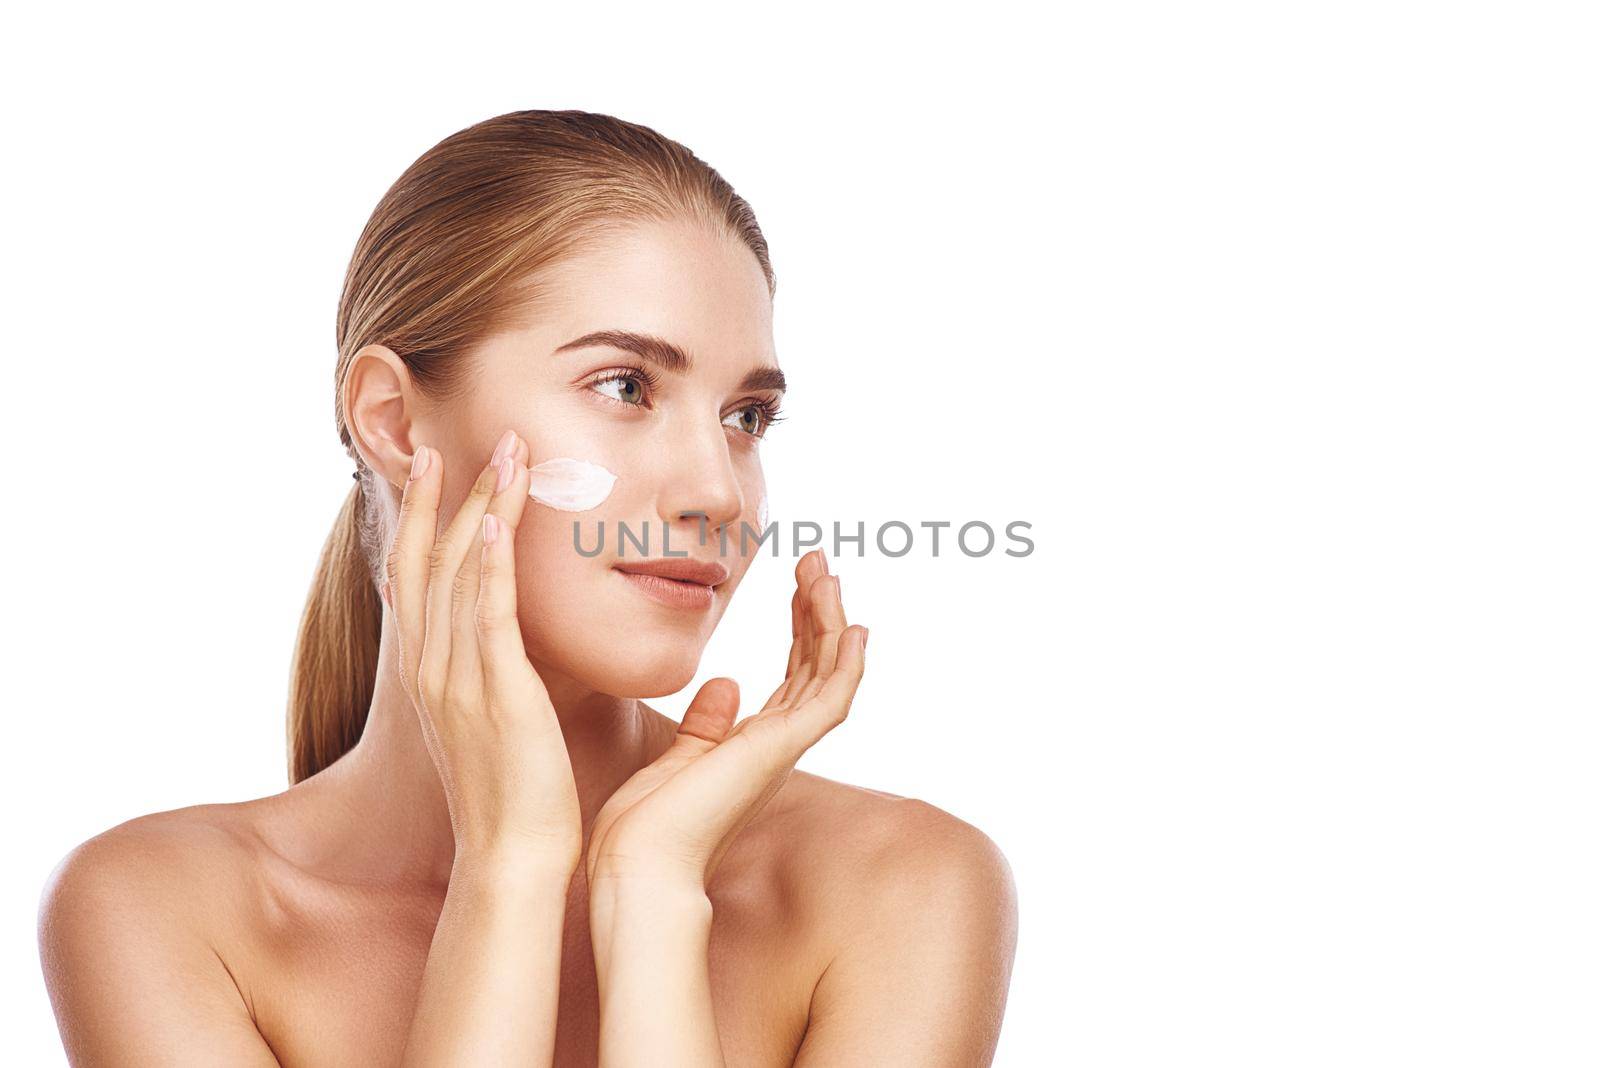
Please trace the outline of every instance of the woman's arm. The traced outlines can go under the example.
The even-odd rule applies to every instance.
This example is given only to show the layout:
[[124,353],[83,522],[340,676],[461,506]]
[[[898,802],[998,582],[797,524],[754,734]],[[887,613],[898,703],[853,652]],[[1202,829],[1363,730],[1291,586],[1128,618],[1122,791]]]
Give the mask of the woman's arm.
[[692,1068],[723,1065],[711,996],[708,955],[712,913],[707,889],[713,873],[739,833],[779,791],[802,753],[846,718],[865,669],[866,628],[847,624],[836,577],[826,574],[826,560],[819,551],[802,558],[796,569],[797,588],[791,603],[793,639],[786,678],[757,714],[737,723],[738,687],[727,678],[710,679],[693,698],[669,750],[622,785],[598,813],[584,859],[589,884],[591,932],[601,993],[600,1064],[620,1068],[641,1065]]
[[[874,851],[840,858],[852,867],[836,884],[854,888],[847,907],[851,922],[814,992],[808,1026],[794,1063],[797,1068],[913,1064],[930,1068],[977,1068],[991,1064],[1002,1024],[1017,941],[1018,915],[1014,877],[1004,854],[982,831],[929,804],[908,800]],[[710,993],[708,955],[712,910],[705,894],[671,884],[609,879],[590,890],[591,931],[601,989],[601,1066],[723,1066]]]
[[527,445],[508,430],[449,525],[440,532],[437,516],[443,481],[443,460],[436,450],[420,445],[405,489],[383,594],[397,626],[403,684],[419,715],[428,751],[441,777],[455,839],[455,859],[446,898],[432,941],[402,1061],[403,1068],[489,1064],[550,1065],[553,1059],[567,888],[582,854],[581,814],[566,745],[547,692],[527,657],[517,619],[514,542],[528,493]]
[[563,930],[569,882],[575,866],[535,865],[514,856],[458,857],[428,957],[401,1068],[490,1064],[552,1064]]
[[639,1065],[720,1068],[724,1065],[713,1009],[708,960],[712,907],[702,888],[605,879],[590,888],[590,929],[596,964],[600,1002],[599,1065],[603,1068],[632,1068]]

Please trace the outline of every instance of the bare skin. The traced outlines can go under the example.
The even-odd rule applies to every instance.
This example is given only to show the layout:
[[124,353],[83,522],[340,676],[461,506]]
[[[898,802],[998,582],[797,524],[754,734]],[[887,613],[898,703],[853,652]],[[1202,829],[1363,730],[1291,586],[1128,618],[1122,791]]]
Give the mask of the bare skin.
[[[57,923],[75,928],[54,938],[63,991],[53,991],[75,1065],[130,1063],[350,1066],[397,1063],[445,890],[413,881],[351,882],[352,873],[306,868],[275,852],[265,838],[285,835],[316,851],[336,854],[346,840],[328,832],[329,808],[308,793],[319,776],[278,796],[238,804],[202,805],[134,819],[79,847],[68,867],[76,883],[58,890]],[[882,969],[883,988],[837,998],[840,1027],[870,1026],[859,1046],[843,1031],[841,1057],[812,1063],[988,1064],[1006,994],[981,967],[1010,968],[1002,916],[1003,886],[985,886],[992,849],[976,830],[919,801],[896,798],[796,771],[762,818],[747,828],[712,889],[711,974],[719,1034],[728,1064],[759,1066],[795,1064],[824,969],[858,940],[882,939],[894,954],[875,946],[863,965]],[[599,1019],[582,873],[571,884],[562,945],[555,1065],[594,1065]],[[121,1059],[129,1027],[159,1035],[208,1037],[164,1061]],[[945,880],[941,890],[916,885],[922,869]],[[921,920],[903,924],[878,893]],[[908,838],[920,844],[914,858],[899,852]],[[852,1016],[852,998],[867,999]],[[260,1057],[263,1043],[278,1059]]]
[[[418,586],[400,583],[385,610],[377,689],[361,742],[335,765],[278,795],[236,804],[200,805],[133,819],[77,847],[53,873],[41,910],[40,951],[65,1043],[74,1064],[340,1065],[485,1062],[483,1051],[514,1054],[514,1063],[724,1063],[732,1065],[988,1064],[997,1037],[1016,938],[1015,894],[1006,860],[982,832],[929,804],[789,770],[799,751],[841,721],[855,687],[816,717],[795,753],[714,781],[708,772],[677,794],[659,784],[769,721],[795,678],[823,680],[853,655],[839,591],[816,552],[797,564],[790,641],[810,638],[811,666],[798,677],[796,652],[766,707],[734,725],[738,690],[724,679],[703,688],[682,725],[622,693],[670,693],[683,687],[750,558],[732,556],[712,610],[697,614],[647,606],[600,563],[557,554],[566,520],[526,503],[526,467],[549,455],[598,455],[631,475],[613,513],[677,522],[695,508],[719,525],[753,517],[763,484],[737,385],[752,367],[771,366],[770,305],[753,258],[697,229],[662,225],[590,254],[553,281],[548,314],[485,349],[482,381],[465,409],[429,410],[391,355],[375,349],[352,380],[351,420],[371,468],[404,487],[426,441],[435,442],[439,530],[471,494],[499,425],[515,425],[516,478],[478,508],[505,516],[499,545],[512,648],[531,675],[490,687],[510,706],[540,710],[559,731],[497,746],[415,692]],[[619,325],[670,336],[697,361],[649,416],[591,404],[581,366],[529,360],[568,339]],[[481,538],[472,556],[475,589],[496,569]],[[505,406],[532,395],[536,425]],[[601,617],[592,629],[572,625],[582,604]],[[429,746],[424,723],[447,724]]]

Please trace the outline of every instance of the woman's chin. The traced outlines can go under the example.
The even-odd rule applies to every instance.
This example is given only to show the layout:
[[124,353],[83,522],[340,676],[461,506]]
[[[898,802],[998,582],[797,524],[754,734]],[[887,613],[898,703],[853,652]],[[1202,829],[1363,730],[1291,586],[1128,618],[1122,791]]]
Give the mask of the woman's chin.
[[694,671],[661,675],[621,674],[611,673],[603,677],[590,678],[591,684],[597,691],[617,697],[642,699],[663,697],[675,694],[684,689],[693,680]]
[[625,649],[626,653],[607,652],[597,657],[591,649],[587,654],[569,658],[571,676],[596,691],[618,697],[651,698],[676,694],[691,683],[698,669],[702,648],[697,644],[665,642],[658,640],[614,645],[618,649]]

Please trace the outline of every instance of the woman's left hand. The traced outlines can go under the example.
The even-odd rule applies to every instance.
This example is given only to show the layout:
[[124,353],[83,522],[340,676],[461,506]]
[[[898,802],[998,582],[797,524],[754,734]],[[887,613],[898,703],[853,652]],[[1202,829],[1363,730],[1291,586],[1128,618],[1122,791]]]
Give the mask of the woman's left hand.
[[791,603],[793,637],[785,680],[757,714],[735,724],[738,708],[738,685],[725,676],[706,681],[691,702],[672,745],[659,758],[633,775],[604,805],[595,820],[584,860],[590,885],[638,886],[649,892],[679,889],[702,893],[733,840],[783,785],[801,754],[846,718],[864,670],[865,627],[846,624],[837,577],[829,574],[820,549],[804,556],[796,567],[797,588]]

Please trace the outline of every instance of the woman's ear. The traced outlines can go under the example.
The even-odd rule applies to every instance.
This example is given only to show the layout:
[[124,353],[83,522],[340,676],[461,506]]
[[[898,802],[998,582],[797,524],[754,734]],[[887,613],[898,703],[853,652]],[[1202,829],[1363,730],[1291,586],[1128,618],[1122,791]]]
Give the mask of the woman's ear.
[[414,452],[412,433],[418,399],[408,368],[392,350],[382,345],[367,345],[356,353],[347,372],[342,400],[345,422],[357,452],[370,469],[394,486],[403,486],[409,476]]

